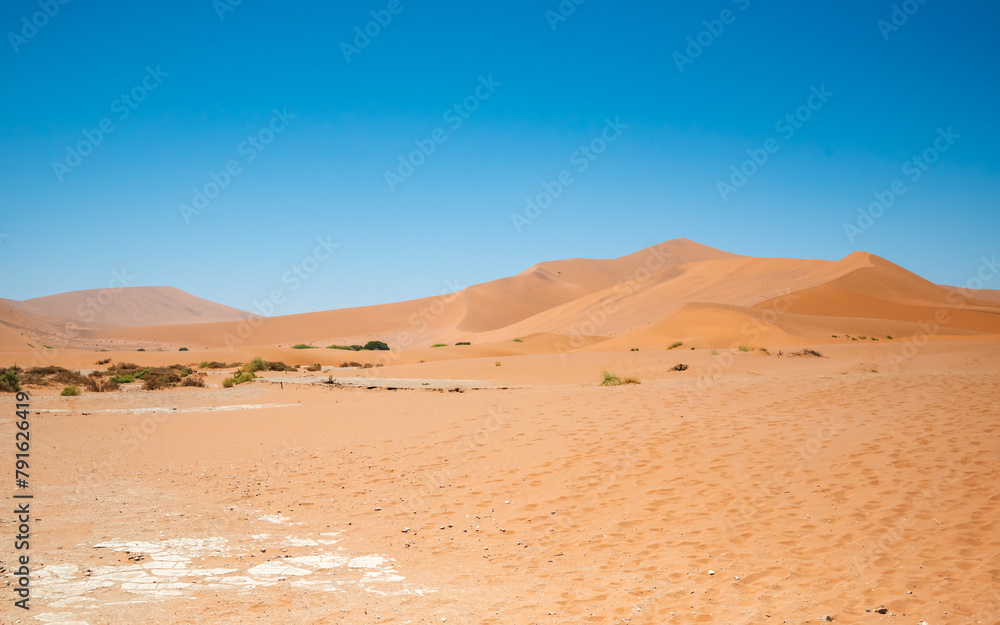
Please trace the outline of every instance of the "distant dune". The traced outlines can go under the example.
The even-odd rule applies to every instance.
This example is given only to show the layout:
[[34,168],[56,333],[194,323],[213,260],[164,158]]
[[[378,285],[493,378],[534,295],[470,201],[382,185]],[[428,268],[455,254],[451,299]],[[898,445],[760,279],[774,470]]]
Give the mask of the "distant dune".
[[83,290],[19,301],[0,300],[4,303],[36,316],[67,320],[83,326],[137,327],[159,325],[173,325],[230,321],[248,317],[249,313],[194,296],[175,287],[125,287],[117,289]]
[[[389,343],[398,362],[526,353],[663,349],[679,341],[686,347],[713,348],[736,345],[824,343],[852,340],[844,335],[889,340],[922,334],[958,337],[1000,335],[1000,294],[996,291],[964,291],[934,284],[882,258],[859,251],[837,261],[742,257],[680,238],[616,259],[574,259],[540,263],[517,275],[469,287],[454,294],[375,306],[264,318],[213,303],[169,287],[122,288],[106,306],[94,308],[98,291],[80,291],[19,302],[0,299],[0,346],[7,351],[25,349],[29,341],[53,341],[67,348],[119,350],[191,349],[270,353],[304,342],[320,347],[379,339]],[[461,341],[473,342],[473,349],[431,348],[437,344],[451,345]],[[344,354],[325,349],[309,357],[335,358]]]

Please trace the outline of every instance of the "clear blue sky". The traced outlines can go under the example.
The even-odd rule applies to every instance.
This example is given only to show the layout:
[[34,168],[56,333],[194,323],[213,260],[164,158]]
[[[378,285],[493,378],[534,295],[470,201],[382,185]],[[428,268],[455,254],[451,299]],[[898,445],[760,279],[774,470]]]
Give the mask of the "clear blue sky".
[[[978,269],[981,256],[1000,254],[1000,121],[1000,5],[987,1],[910,0],[905,22],[890,31],[894,3],[865,0],[766,3],[760,0],[677,3],[584,1],[564,20],[553,19],[559,1],[438,4],[421,0],[282,3],[265,1],[185,0],[169,3],[49,1],[50,18],[36,1],[10,0],[0,8],[0,81],[0,255],[8,269],[0,280],[0,296],[19,299],[106,285],[124,267],[132,285],[169,285],[245,310],[277,288],[288,298],[277,314],[398,301],[514,274],[539,261],[571,257],[615,257],[679,236],[745,255],[837,259],[859,248],[881,255],[937,283],[963,283]],[[906,190],[852,242],[843,227],[898,179]],[[511,219],[565,170],[573,181],[519,232]],[[201,212],[185,221],[179,209],[233,160],[237,172]],[[341,246],[297,287],[281,277],[313,254],[319,235]],[[764,146],[778,149],[734,192],[721,192],[718,183]],[[418,143],[435,150],[391,189],[386,177]],[[575,151],[603,135],[616,138],[593,161]],[[904,173],[907,161],[929,149],[936,162]],[[111,128],[96,146],[86,145],[103,119]],[[344,52],[366,26],[375,36]],[[66,150],[81,143],[88,154],[77,162]],[[796,111],[808,121],[778,124]],[[272,122],[274,108],[296,117]],[[937,142],[939,128],[961,136]],[[628,127],[605,131],[608,118]],[[689,48],[688,36],[709,45]]]

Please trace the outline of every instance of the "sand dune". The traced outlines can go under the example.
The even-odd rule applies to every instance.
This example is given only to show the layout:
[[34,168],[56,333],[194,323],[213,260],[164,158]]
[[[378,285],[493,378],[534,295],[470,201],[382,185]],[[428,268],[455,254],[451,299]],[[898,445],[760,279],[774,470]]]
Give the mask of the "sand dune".
[[[0,347],[23,350],[28,340],[62,340],[59,346],[93,350],[176,350],[182,347],[201,352],[287,354],[290,346],[302,342],[319,347],[382,340],[391,345],[393,362],[495,356],[517,353],[658,349],[679,340],[696,347],[712,347],[742,342],[780,344],[832,341],[845,334],[904,337],[930,332],[933,336],[1000,335],[1000,299],[994,291],[961,291],[932,283],[884,259],[859,251],[837,261],[742,257],[682,239],[677,239],[616,259],[574,259],[540,263],[515,276],[476,285],[456,293],[384,305],[264,318],[221,307],[170,288],[123,289],[111,304],[67,338],[68,319],[79,319],[89,293],[84,291],[19,302],[6,301],[0,312]],[[430,348],[437,343],[452,345],[460,341],[474,342],[473,349]],[[509,344],[515,339],[534,336],[551,338],[518,345]],[[341,356],[309,353],[302,356],[327,361]]]
[[123,287],[104,289],[80,290],[20,301],[4,300],[13,306],[30,313],[41,316],[68,320],[80,325],[122,327],[220,322],[233,320],[249,316],[246,312],[199,298],[174,287]]

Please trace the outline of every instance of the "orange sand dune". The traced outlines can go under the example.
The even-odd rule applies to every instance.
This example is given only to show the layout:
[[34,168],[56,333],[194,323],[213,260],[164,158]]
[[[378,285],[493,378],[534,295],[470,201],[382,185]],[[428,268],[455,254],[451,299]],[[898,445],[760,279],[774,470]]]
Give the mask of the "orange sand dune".
[[[124,290],[128,295],[80,332],[65,332],[65,325],[25,309],[41,310],[40,300],[10,302],[0,314],[0,346],[6,351],[27,349],[28,339],[52,341],[57,347],[112,351],[189,349],[208,359],[234,360],[237,354],[257,353],[290,360],[289,347],[300,342],[318,347],[382,340],[392,346],[392,354],[356,356],[359,362],[407,362],[529,353],[624,350],[668,345],[678,340],[699,347],[760,340],[772,344],[827,342],[842,334],[882,336],[1000,334],[1000,299],[991,291],[960,291],[932,283],[884,259],[859,251],[837,261],[742,257],[679,238],[617,259],[578,259],[541,263],[515,276],[477,285],[456,293],[390,304],[266,318],[252,316],[211,323],[191,323],[197,319],[232,313],[233,309],[195,308],[186,316],[176,312],[194,297],[175,290],[153,289]],[[52,313],[68,314],[80,293],[41,299]],[[327,365],[343,354],[302,354]],[[167,325],[145,325],[149,321],[172,316],[186,321]],[[451,346],[460,341],[473,342],[472,348],[431,348],[439,342]],[[550,337],[518,345],[512,339],[534,336]],[[120,327],[130,315],[139,320],[135,327]],[[233,358],[209,358],[221,350]]]
[[79,325],[125,327],[229,321],[249,316],[246,312],[199,298],[174,287],[120,287],[74,291],[20,301],[3,300],[11,305],[31,314],[71,321]]

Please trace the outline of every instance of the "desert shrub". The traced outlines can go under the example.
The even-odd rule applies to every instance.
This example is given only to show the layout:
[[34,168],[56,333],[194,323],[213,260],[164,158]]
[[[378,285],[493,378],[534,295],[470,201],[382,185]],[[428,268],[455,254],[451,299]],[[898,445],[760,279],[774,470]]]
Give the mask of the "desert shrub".
[[803,356],[822,357],[821,353],[815,350],[811,349],[804,349],[798,352],[794,352],[789,354],[791,356]]
[[446,344],[440,343],[430,346],[433,348],[441,347],[445,347],[448,345]]
[[185,352],[190,350],[186,347],[182,347],[183,348],[179,348],[178,352],[179,351]]
[[679,341],[677,341],[673,343],[666,349],[671,350],[677,348],[683,345],[683,342]]
[[110,378],[104,379],[106,378],[99,377],[92,374],[91,377],[94,383],[93,387],[90,389],[96,392],[110,392],[119,390],[119,384]]
[[294,371],[295,367],[291,366],[279,361],[265,361],[266,370],[271,371]]
[[680,363],[671,368],[670,371],[685,371],[690,367],[686,364]]
[[109,358],[107,359],[97,361],[96,365],[102,365],[107,364],[111,362],[111,359]]
[[124,384],[131,383],[135,381],[135,376],[128,374],[130,375],[120,375],[112,376],[108,379],[112,382],[116,384]]
[[639,348],[632,348],[631,347],[630,352],[638,352],[639,350]]
[[374,350],[387,351],[391,348],[384,342],[379,340],[371,340],[366,343],[363,348],[365,350]]
[[57,366],[49,366],[45,367],[35,367],[24,372],[23,377],[23,383],[28,384],[42,386],[53,384],[66,386],[71,385],[84,386],[90,388],[94,384],[91,378],[83,375],[78,371],[73,371]]
[[336,345],[331,345],[326,348],[331,349],[336,349],[350,351],[360,351],[364,347],[361,345],[338,345],[334,344]]
[[750,352],[754,351],[754,347],[745,345],[739,345],[737,349],[741,352]]
[[609,372],[606,370],[602,370],[602,380],[600,384],[602,386],[614,386],[628,384],[641,384],[640,380],[634,377],[621,377],[616,374]]
[[499,361],[495,361],[495,366],[500,367],[501,365],[501,361],[497,360]]
[[143,348],[140,348],[136,351],[143,352],[147,351]]
[[[218,369],[227,368],[230,366],[225,363],[216,361],[202,361],[199,366],[200,368],[207,369]],[[235,363],[231,366],[240,366],[240,363]]]
[[264,361],[259,357],[254,357],[245,365],[244,370],[252,372],[261,371],[266,371],[267,367]]
[[63,388],[60,394],[62,396],[76,396],[80,395],[80,388],[76,385],[68,385]]
[[184,378],[180,385],[183,387],[205,387],[205,382],[203,377],[199,375],[195,375]]
[[317,363],[316,363],[306,367],[306,370],[311,372],[320,371],[322,368],[321,364]]
[[317,349],[317,347],[301,343],[291,346],[292,349]]
[[231,388],[234,384],[234,379],[232,378],[225,378],[222,384],[224,388]]
[[154,371],[147,371],[143,378],[143,389],[149,391],[173,387],[179,384],[182,380],[180,375],[168,368],[161,368]]
[[893,337],[891,335],[887,335],[886,339],[892,340]]
[[602,377],[601,386],[610,386],[621,385],[622,381],[620,377],[606,370],[602,370]]
[[18,392],[22,390],[19,373],[20,373],[20,369],[16,367],[11,367],[0,372],[0,392]]
[[182,367],[179,372],[180,377],[185,377],[189,376],[192,372],[191,368],[186,367]]
[[460,346],[467,345],[471,345],[471,342],[470,342],[464,341],[466,342],[458,342],[454,345]]
[[516,338],[512,340],[515,342],[522,342],[524,341],[520,338]]

